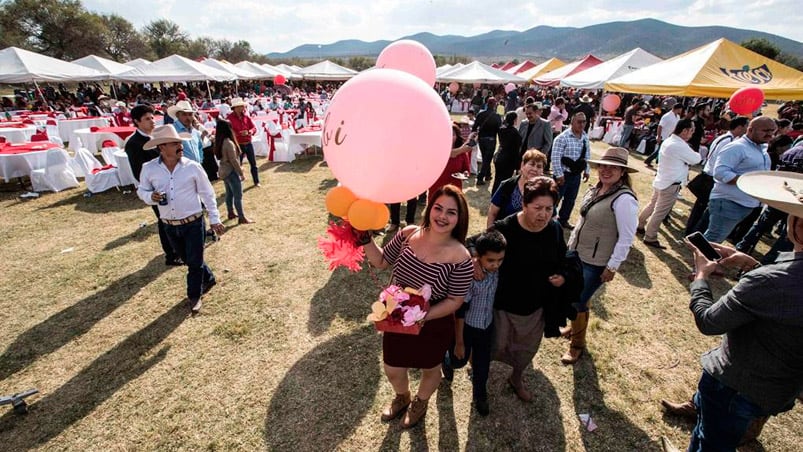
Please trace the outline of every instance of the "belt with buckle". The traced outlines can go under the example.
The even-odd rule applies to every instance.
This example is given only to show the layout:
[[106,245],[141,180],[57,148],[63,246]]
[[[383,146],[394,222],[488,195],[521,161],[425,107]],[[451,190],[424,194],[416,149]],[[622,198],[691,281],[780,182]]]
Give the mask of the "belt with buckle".
[[174,226],[178,226],[188,224],[193,222],[203,217],[203,213],[201,212],[182,219],[174,220],[170,220],[162,218],[161,221],[168,225]]

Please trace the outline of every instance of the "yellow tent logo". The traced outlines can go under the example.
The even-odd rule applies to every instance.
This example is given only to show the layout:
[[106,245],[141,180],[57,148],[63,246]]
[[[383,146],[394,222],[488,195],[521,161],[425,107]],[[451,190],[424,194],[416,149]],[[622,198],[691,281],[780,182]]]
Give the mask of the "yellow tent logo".
[[731,78],[737,81],[754,84],[767,84],[772,80],[773,74],[766,64],[751,69],[748,65],[746,65],[738,69],[729,69],[721,67],[719,68],[722,73]]

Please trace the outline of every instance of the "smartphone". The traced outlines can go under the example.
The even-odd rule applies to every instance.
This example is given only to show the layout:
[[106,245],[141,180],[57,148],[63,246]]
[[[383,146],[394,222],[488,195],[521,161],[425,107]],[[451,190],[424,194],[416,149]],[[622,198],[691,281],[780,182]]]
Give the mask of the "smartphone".
[[707,240],[702,233],[698,231],[685,237],[694,246],[708,259],[712,261],[716,261],[721,259],[722,257],[711,244]]
[[472,147],[476,146],[477,143],[475,139],[472,138],[468,140],[466,144],[467,146]]

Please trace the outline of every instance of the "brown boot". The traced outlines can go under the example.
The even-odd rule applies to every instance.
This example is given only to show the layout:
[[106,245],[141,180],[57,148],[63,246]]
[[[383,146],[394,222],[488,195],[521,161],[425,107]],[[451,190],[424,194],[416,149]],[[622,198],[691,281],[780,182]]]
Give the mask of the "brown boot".
[[416,395],[412,402],[411,402],[402,422],[402,428],[410,428],[418,424],[425,417],[428,407],[428,400],[422,400]]
[[229,220],[238,218],[238,216],[233,212],[235,211],[229,211],[228,214],[228,218]]
[[246,217],[240,217],[238,220],[238,224],[250,224],[254,223],[254,221],[249,219]]
[[381,413],[381,419],[384,423],[396,418],[403,413],[411,402],[411,396],[409,391],[404,394],[397,394],[388,407]]
[[561,362],[565,365],[573,365],[580,359],[586,346],[586,333],[588,324],[589,312],[581,312],[577,314],[576,319],[571,322],[571,340],[569,349],[561,358]]
[[665,400],[661,400],[661,405],[666,409],[667,413],[672,414],[678,416],[689,418],[696,419],[697,415],[697,409],[695,405],[691,400],[681,403],[676,403]]

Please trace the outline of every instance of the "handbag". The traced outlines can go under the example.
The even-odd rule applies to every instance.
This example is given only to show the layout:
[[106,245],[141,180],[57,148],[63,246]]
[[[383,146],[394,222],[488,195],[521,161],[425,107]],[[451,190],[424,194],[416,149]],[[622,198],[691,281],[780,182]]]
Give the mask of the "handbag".
[[568,157],[564,156],[561,159],[561,163],[564,167],[568,169],[570,173],[575,174],[581,173],[586,170],[587,162],[584,157],[586,153],[586,143],[587,142],[583,141],[583,147],[580,158],[573,160]]
[[715,183],[713,177],[704,172],[700,172],[687,184],[687,188],[699,199],[702,198],[704,199],[709,197]]

